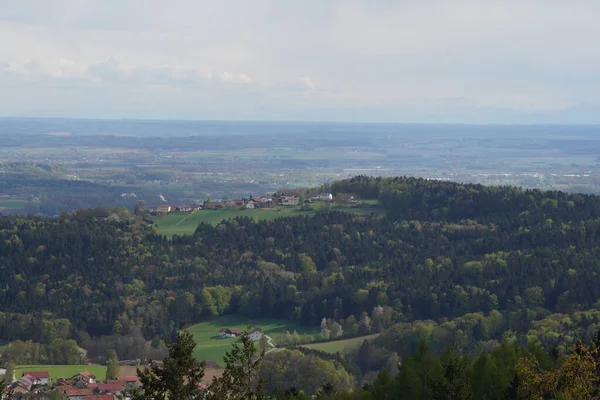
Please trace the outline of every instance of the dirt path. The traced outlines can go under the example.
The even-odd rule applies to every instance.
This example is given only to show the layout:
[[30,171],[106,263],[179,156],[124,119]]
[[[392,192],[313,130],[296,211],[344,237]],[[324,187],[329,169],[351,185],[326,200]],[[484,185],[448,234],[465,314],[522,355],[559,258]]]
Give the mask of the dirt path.
[[175,224],[174,226],[176,226],[180,224],[195,213],[198,210],[194,210],[191,212]]
[[267,342],[270,347],[272,348],[265,352],[265,355],[275,350],[276,350],[276,346],[272,343],[272,338],[270,336],[266,335],[264,336],[267,338]]

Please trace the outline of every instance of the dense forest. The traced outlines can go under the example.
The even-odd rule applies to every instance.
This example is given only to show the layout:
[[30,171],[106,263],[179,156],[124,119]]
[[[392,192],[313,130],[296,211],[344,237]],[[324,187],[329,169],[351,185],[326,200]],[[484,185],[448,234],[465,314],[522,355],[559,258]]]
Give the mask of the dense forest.
[[600,200],[597,196],[444,182],[412,178],[376,178],[358,177],[331,185],[334,194],[350,194],[363,199],[378,199],[388,212],[387,217],[352,215],[335,211],[268,221],[239,218],[216,225],[199,225],[194,235],[168,239],[141,218],[122,209],[109,210],[102,208],[64,213],[58,218],[10,217],[0,218],[0,340],[27,340],[50,346],[54,340],[74,339],[86,349],[104,353],[97,340],[121,344],[119,358],[135,357],[135,348],[173,335],[181,323],[191,323],[227,313],[292,319],[316,327],[326,318],[327,329],[343,327],[338,336],[348,336],[383,331],[379,341],[389,340],[388,350],[402,355],[416,353],[420,339],[426,337],[436,352],[455,342],[464,352],[493,347],[509,336],[524,345],[531,339],[564,352],[580,337],[589,342],[600,327],[600,247]]

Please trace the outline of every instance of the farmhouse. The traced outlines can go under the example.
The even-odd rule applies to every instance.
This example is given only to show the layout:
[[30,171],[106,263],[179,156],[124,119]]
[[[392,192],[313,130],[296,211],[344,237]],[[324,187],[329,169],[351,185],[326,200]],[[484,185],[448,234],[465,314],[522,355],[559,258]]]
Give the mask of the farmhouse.
[[245,204],[246,208],[251,209],[259,208],[259,204],[255,203],[255,201],[254,200],[250,200]]
[[82,400],[87,396],[92,394],[90,389],[86,388],[81,388],[68,387],[63,389],[62,390],[68,400]]
[[333,201],[333,195],[330,193],[321,193],[311,197],[311,201]]
[[240,335],[241,335],[241,331],[237,329],[223,328],[221,328],[218,333],[220,338],[229,338],[236,337]]
[[251,340],[254,341],[258,341],[262,338],[263,334],[263,331],[260,329],[256,328],[249,331],[248,334]]
[[244,206],[244,200],[240,199],[233,199],[235,200],[230,200],[225,203],[226,206],[229,207],[239,207]]
[[156,209],[157,213],[164,214],[171,212],[172,209],[170,205],[161,204],[163,205],[158,205]]
[[207,201],[203,204],[203,209],[205,210],[209,210],[218,209],[223,207],[223,203],[219,202]]
[[49,381],[49,376],[50,378],[49,372],[45,371],[31,371],[29,372],[24,372],[22,376],[24,377],[27,376],[31,379],[32,378],[33,378],[33,382],[31,382],[35,385],[48,385]]
[[89,372],[85,371],[86,372],[81,372],[73,376],[70,380],[73,381],[86,383],[84,384],[96,383],[96,376],[93,374]]
[[281,199],[281,204],[287,206],[294,206],[298,205],[299,201],[299,197],[297,196],[282,196]]

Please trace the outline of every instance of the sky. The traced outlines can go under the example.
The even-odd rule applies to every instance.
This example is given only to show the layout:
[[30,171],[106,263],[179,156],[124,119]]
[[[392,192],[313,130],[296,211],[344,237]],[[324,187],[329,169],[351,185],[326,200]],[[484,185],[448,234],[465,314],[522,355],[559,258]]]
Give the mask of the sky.
[[220,120],[298,120],[307,121],[467,123],[600,123],[600,52],[596,50],[600,37],[600,1],[592,0],[234,0],[0,0],[0,116]]

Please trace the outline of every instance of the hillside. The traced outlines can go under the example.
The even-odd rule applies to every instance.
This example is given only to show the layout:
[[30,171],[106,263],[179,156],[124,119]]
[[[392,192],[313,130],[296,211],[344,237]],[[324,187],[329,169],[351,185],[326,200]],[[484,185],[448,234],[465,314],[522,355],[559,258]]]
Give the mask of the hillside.
[[[398,323],[456,323],[448,329],[469,344],[501,339],[505,330],[524,336],[553,313],[568,314],[597,307],[600,296],[600,202],[597,196],[431,181],[412,178],[356,178],[331,185],[337,193],[355,193],[362,198],[378,198],[388,217],[374,217],[333,211],[268,220],[239,217],[215,224],[201,223],[192,235],[167,238],[139,221],[120,221],[96,217],[93,211],[81,211],[55,219],[10,217],[0,219],[0,267],[6,283],[0,288],[0,340],[29,339],[55,348],[54,338],[77,340],[79,344],[103,340],[119,342],[120,356],[132,358],[144,344],[126,345],[126,338],[149,340],[157,347],[161,338],[170,336],[181,323],[199,322],[223,315],[284,319],[306,326],[318,326],[324,317],[339,323],[346,335],[372,334]],[[585,318],[578,329],[593,326],[595,319]]]

